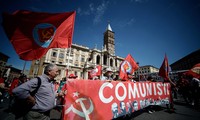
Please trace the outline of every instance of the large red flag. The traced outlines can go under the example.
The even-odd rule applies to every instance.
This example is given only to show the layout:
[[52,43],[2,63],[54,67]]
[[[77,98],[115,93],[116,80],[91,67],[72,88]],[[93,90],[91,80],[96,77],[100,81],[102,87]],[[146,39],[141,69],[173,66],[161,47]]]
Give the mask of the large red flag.
[[128,55],[125,59],[121,64],[120,66],[120,70],[118,71],[120,71],[119,76],[122,80],[128,80],[128,78],[127,74],[133,74],[134,71],[138,69],[138,65],[135,61],[133,57],[129,54]]
[[100,76],[101,74],[102,67],[99,65],[97,66],[89,72],[89,78],[93,78],[95,76]]
[[3,25],[5,32],[7,35],[14,48],[21,59],[26,60],[35,60],[40,58],[51,48],[66,48],[71,47],[74,28],[75,16],[75,12],[55,13],[34,12],[18,10],[12,14],[3,13]]
[[169,68],[168,59],[165,53],[165,57],[163,62],[159,70],[159,76],[163,77],[165,80],[168,80],[169,78],[168,74],[169,76]]

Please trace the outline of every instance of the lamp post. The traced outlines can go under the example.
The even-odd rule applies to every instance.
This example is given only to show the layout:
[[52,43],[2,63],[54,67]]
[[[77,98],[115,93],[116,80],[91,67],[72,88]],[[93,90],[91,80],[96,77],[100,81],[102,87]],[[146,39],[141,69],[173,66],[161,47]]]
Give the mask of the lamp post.
[[139,68],[140,70],[139,63],[139,62],[137,62],[138,66],[138,79],[140,82],[140,71]]
[[91,60],[91,57],[88,57],[85,62],[83,69],[83,79],[88,78],[85,76],[87,76],[86,72],[87,74],[87,69],[90,68],[88,64],[88,62],[92,61]]

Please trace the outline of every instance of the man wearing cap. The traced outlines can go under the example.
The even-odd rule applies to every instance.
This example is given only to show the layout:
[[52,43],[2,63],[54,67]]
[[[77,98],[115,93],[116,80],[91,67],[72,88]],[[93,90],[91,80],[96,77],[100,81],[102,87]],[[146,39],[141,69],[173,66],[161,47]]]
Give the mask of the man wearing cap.
[[103,75],[101,80],[112,81],[114,79],[110,76],[112,75],[112,71],[111,68],[106,68],[106,73],[105,71],[104,77]]
[[70,74],[68,78],[72,79],[76,79],[78,77],[76,75],[72,74]]

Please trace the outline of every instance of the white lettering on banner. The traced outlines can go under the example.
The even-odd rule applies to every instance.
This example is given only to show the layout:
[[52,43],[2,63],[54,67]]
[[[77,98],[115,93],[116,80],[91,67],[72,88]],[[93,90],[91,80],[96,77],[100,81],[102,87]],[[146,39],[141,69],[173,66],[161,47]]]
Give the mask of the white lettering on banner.
[[168,94],[169,96],[168,84],[164,84],[163,87],[165,96],[166,95]]
[[156,87],[154,82],[153,85],[154,91],[154,95],[157,95],[156,91]]
[[[132,94],[133,98],[136,98],[136,94],[138,98],[139,96],[140,98],[138,89],[137,87],[137,84],[135,82],[134,84],[128,83],[128,98],[131,99],[132,99],[131,96]],[[133,85],[134,85],[134,87],[130,86]],[[133,88],[134,88],[134,89],[133,90]]]
[[[119,83],[116,85],[115,92],[116,97],[119,101],[123,101],[126,97],[127,95],[127,91],[125,85],[123,83]],[[123,92],[124,92],[123,96],[119,96],[118,92],[119,94],[118,90],[119,92],[119,87],[122,87],[123,88]]]
[[161,88],[160,89],[161,84],[157,83],[158,93],[158,95],[162,95],[163,94]]
[[104,103],[109,103],[113,100],[113,96],[108,97],[110,98],[105,98],[103,94],[103,91],[105,87],[110,87],[112,90],[113,86],[111,83],[106,83],[108,82],[104,83],[103,84],[100,88],[99,92],[99,96],[100,100]]
[[[139,89],[142,97],[145,97],[146,96],[146,92],[145,85],[146,84],[142,83],[143,87],[141,87],[141,84],[139,82]],[[142,89],[143,88],[144,93],[143,91],[142,93]]]
[[[136,94],[138,98],[139,96],[140,98],[139,92],[137,86],[137,84],[135,82],[134,84],[128,83],[128,99],[132,99],[131,96],[132,94],[133,98],[136,98]],[[133,85],[134,85],[134,87],[130,86]]]
[[146,83],[146,89],[148,92],[147,91],[147,96],[150,95],[152,95],[152,83]]
[[[124,101],[128,96],[128,99],[133,99],[142,97],[145,98],[147,96],[158,95],[160,96],[164,94],[164,95],[168,95],[170,94],[169,91],[168,86],[169,88],[169,84],[155,83],[149,83],[145,82],[141,83],[129,83],[125,82],[127,83],[127,87],[124,83],[120,82],[115,85],[114,87],[112,83],[106,83],[108,82],[104,83],[103,83],[99,90],[99,96],[100,100],[104,103],[109,103],[113,101],[114,97],[115,97],[120,101]],[[114,96],[112,93],[107,99],[104,95],[104,89],[109,86],[110,90],[114,89]],[[120,87],[121,87],[123,91],[123,95],[121,96],[119,95],[119,91]],[[138,84],[138,86],[136,85]]]

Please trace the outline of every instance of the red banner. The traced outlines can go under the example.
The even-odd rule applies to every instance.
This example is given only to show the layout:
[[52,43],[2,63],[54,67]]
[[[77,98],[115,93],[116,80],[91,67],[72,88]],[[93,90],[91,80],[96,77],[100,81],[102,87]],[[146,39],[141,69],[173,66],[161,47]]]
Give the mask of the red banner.
[[111,82],[105,82],[98,80],[93,81],[89,80],[69,80],[67,84],[67,94],[65,98],[64,114],[63,119],[66,120],[72,120],[76,119],[81,120],[95,120],[99,119],[102,120],[106,120],[119,117],[139,110],[150,105],[154,105],[169,104],[170,100],[170,83],[154,82],[135,82],[137,83],[129,82],[119,82],[115,81]]

